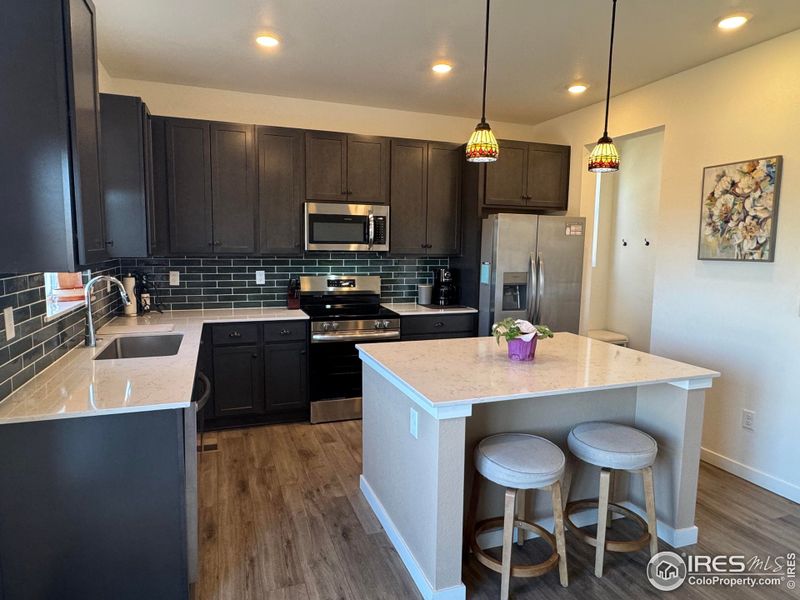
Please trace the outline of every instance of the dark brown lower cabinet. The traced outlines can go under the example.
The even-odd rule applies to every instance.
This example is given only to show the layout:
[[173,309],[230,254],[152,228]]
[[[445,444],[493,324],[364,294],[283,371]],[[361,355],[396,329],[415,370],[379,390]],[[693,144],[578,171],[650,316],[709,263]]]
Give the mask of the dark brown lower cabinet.
[[477,324],[477,313],[469,313],[465,314],[451,314],[415,316],[406,316],[401,318],[401,341],[413,341],[452,338],[459,338],[472,337],[476,334]]
[[261,348],[257,345],[245,345],[243,346],[215,346],[213,352],[213,380],[215,407],[215,416],[220,417],[245,414],[262,414],[265,410],[264,377]]
[[203,335],[203,351],[197,367],[211,378],[213,394],[205,413],[205,427],[209,430],[277,422],[303,421],[308,419],[308,369],[307,362],[308,324],[304,321],[272,321],[264,323],[249,322],[209,325]]

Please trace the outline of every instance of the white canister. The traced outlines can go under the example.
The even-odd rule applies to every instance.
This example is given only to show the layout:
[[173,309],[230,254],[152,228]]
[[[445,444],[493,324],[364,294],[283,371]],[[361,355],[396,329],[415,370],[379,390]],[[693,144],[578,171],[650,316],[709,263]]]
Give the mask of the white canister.
[[130,303],[124,306],[124,316],[134,317],[137,316],[136,280],[136,278],[131,274],[127,274],[122,279],[123,286],[128,296]]

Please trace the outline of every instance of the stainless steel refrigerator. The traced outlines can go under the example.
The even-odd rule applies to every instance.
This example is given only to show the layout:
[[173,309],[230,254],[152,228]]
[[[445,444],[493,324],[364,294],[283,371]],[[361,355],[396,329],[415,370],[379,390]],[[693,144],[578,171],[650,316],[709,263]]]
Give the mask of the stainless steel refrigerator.
[[548,325],[554,332],[563,331],[578,333],[579,324],[585,233],[585,219],[581,217],[549,216],[514,214],[495,214],[483,220],[481,252],[479,334],[489,336],[492,324],[508,317],[528,320],[533,323]]

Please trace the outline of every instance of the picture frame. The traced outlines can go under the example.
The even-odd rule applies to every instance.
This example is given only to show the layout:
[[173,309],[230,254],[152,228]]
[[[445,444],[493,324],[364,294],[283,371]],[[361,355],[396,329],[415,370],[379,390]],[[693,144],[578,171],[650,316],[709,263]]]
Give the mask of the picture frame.
[[710,166],[703,168],[701,207],[698,246],[698,260],[750,262],[774,262],[783,156],[777,155]]

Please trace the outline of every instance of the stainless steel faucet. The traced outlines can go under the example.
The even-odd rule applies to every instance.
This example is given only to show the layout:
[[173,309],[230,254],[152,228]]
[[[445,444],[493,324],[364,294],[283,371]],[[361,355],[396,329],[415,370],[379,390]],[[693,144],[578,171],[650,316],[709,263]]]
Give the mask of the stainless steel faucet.
[[129,305],[130,301],[122,283],[116,278],[106,275],[101,275],[93,278],[88,281],[84,289],[86,309],[86,322],[85,345],[89,347],[96,347],[96,339],[92,310],[91,293],[93,285],[100,281],[108,281],[114,283],[118,288],[120,292],[122,300],[125,305]]

